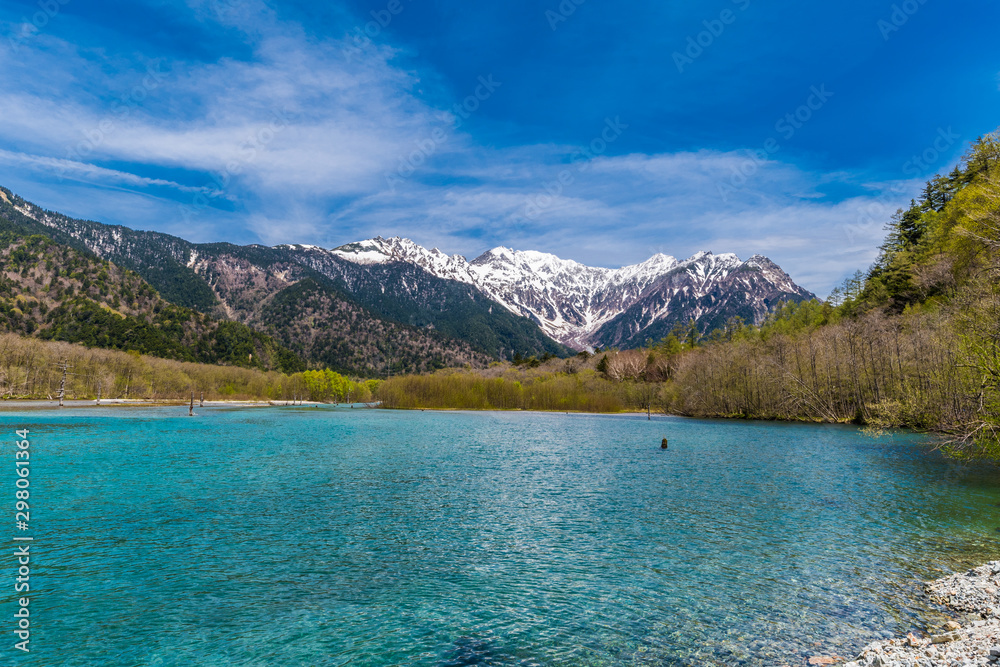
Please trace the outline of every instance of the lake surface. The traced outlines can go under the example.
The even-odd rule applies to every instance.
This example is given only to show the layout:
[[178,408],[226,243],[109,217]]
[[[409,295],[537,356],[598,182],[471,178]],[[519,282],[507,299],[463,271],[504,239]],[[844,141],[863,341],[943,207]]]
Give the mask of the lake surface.
[[[184,407],[0,411],[3,428],[32,430],[32,653],[16,657],[8,620],[6,658],[23,665],[795,665],[814,655],[849,655],[884,632],[902,633],[940,618],[920,597],[920,581],[1000,556],[1000,476],[992,467],[958,467],[927,451],[925,439],[899,434],[875,441],[848,427],[634,417],[508,413],[443,413],[283,407],[262,409],[201,409],[190,419]],[[16,608],[11,585],[3,584],[2,617],[10,619]],[[13,530],[13,446],[8,447],[7,485]],[[3,569],[13,581],[13,556]]]

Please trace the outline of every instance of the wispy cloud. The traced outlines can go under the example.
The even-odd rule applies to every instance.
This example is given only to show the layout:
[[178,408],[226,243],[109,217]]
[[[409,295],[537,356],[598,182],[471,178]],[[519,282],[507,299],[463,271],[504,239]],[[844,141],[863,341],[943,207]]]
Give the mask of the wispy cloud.
[[[29,169],[40,193],[60,193],[56,201],[78,215],[164,230],[198,240],[305,242],[335,245],[366,236],[400,234],[447,251],[474,255],[495,245],[535,248],[592,264],[617,265],[641,261],[656,251],[683,256],[703,249],[768,254],[805,286],[823,295],[845,275],[872,262],[882,226],[859,222],[866,207],[902,204],[918,187],[912,179],[874,184],[860,170],[821,175],[796,165],[786,152],[755,165],[753,178],[722,191],[748,162],[746,151],[610,152],[607,144],[636,131],[623,126],[613,140],[601,123],[593,128],[594,142],[582,146],[530,143],[499,145],[479,137],[455,109],[483,80],[471,76],[466,90],[451,93],[435,83],[435,73],[421,67],[385,39],[361,42],[351,38],[349,18],[341,31],[316,34],[256,0],[188,0],[189,19],[238,35],[245,52],[206,58],[153,55],[83,46],[53,30],[41,32],[12,52],[0,44],[3,94],[0,98],[0,171],[10,184],[27,182],[21,172]],[[406,178],[390,185],[386,178],[422,151]],[[495,95],[514,94],[505,82]]]
[[143,177],[130,173],[106,168],[83,162],[57,158],[33,155],[0,149],[0,162],[56,174],[61,178],[80,180],[97,184],[121,184],[137,187],[164,187],[180,192],[213,194],[212,188],[186,186],[169,180]]

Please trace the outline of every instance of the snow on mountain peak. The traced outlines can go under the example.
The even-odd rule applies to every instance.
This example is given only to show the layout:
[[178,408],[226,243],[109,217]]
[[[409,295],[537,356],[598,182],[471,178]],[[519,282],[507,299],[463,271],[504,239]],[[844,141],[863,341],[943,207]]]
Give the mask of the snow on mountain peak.
[[436,248],[429,250],[409,239],[400,237],[394,237],[387,239],[378,236],[373,239],[348,244],[329,251],[332,255],[357,264],[386,264],[396,262],[408,263],[419,267],[438,277],[472,283],[469,273],[467,260],[461,255],[450,256]]
[[[407,238],[376,238],[349,244],[326,252],[355,264],[385,264],[397,262],[415,265],[437,277],[471,284],[513,313],[533,319],[551,338],[578,348],[586,347],[601,328],[647,297],[668,279],[677,285],[666,290],[672,294],[682,291],[690,298],[701,298],[741,267],[748,266],[759,269],[771,286],[787,292],[802,291],[768,259],[757,254],[745,263],[733,253],[714,254],[708,251],[699,252],[683,261],[658,252],[642,263],[614,269],[589,266],[540,251],[522,251],[500,246],[489,250],[470,262],[460,255],[448,255],[437,248],[428,250]],[[666,302],[656,307],[656,318],[669,315],[672,297],[666,297]]]
[[331,254],[358,264],[382,264],[391,261],[391,251],[380,237],[352,243],[327,251]]
[[661,253],[657,253],[644,262],[634,265],[622,267],[613,271],[615,279],[619,280],[644,279],[654,279],[676,268],[679,263],[676,258]]
[[755,254],[748,259],[745,263],[749,266],[754,266],[760,268],[768,268],[776,266],[768,257],[760,254]]

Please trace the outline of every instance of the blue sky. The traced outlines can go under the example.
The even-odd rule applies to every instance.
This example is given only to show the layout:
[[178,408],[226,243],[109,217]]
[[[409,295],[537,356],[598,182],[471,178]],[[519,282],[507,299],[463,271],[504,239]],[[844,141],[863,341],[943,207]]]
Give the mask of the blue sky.
[[949,170],[976,137],[1000,126],[1000,6],[987,0],[882,2],[847,0],[836,4],[751,0],[611,3],[599,0],[515,0],[482,4],[455,0],[305,1],[216,0],[103,2],[76,0],[7,0],[0,7],[0,183],[42,206],[80,217],[173,233],[196,241],[339,244],[376,235],[397,235],[471,257],[497,245],[546,251],[593,265],[618,266],[641,261],[657,251],[685,258],[699,250],[769,255],[803,285],[821,295],[875,257],[884,222],[936,172]]

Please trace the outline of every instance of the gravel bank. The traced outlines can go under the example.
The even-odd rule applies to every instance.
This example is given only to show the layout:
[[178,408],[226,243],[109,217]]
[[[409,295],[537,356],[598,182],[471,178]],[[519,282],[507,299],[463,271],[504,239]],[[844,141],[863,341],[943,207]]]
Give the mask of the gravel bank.
[[917,637],[911,634],[904,638],[876,642],[868,646],[851,662],[841,663],[846,667],[976,667],[1000,664],[1000,561],[995,561],[964,573],[954,575],[929,583],[925,590],[931,599],[953,610],[959,615],[957,619],[933,630],[929,637]]

